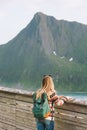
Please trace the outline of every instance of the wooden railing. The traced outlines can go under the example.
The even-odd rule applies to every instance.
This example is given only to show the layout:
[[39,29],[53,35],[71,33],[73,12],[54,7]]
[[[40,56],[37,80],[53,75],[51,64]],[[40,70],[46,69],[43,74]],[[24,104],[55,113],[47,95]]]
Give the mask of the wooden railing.
[[78,101],[74,100],[70,102],[66,102],[62,107],[56,107],[55,120],[56,118],[55,122],[56,120],[55,126],[56,124],[56,130],[87,130],[87,102],[85,101]]
[[[32,109],[32,92],[24,91],[13,89],[0,87],[0,130],[36,130],[36,124],[34,116],[33,118]],[[80,101],[72,100],[74,101],[67,102],[61,107],[55,106],[55,130],[87,130],[87,101]]]

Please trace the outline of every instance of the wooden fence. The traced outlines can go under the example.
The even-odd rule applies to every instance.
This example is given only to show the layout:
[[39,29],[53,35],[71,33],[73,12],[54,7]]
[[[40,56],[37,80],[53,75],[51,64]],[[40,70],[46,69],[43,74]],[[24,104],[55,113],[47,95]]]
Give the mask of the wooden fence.
[[[0,130],[36,130],[36,124],[34,116],[33,118],[32,109],[32,92],[24,91],[13,89],[0,87]],[[61,107],[55,106],[55,130],[87,130],[87,101],[78,101],[74,100],[74,101],[67,102]]]

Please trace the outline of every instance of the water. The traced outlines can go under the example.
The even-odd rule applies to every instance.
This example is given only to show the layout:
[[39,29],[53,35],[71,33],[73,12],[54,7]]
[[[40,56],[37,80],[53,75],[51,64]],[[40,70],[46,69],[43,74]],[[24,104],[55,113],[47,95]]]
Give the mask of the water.
[[87,92],[68,92],[70,93],[66,92],[64,93],[58,93],[58,95],[62,95],[70,97],[78,100],[82,100],[87,101]]

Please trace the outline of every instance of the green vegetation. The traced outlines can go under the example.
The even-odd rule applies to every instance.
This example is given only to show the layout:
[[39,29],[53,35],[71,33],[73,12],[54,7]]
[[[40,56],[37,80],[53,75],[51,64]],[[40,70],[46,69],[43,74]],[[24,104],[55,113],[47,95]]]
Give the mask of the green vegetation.
[[[37,13],[34,17],[28,26],[24,29],[13,39],[6,44],[4,45],[0,45],[0,85],[5,86],[19,88],[31,90],[35,90],[40,87],[42,78],[44,74],[51,74],[54,80],[56,88],[59,91],[87,91],[87,26],[75,22],[59,21],[52,17]],[[73,60],[69,62],[70,58],[73,58]],[[42,19],[43,18],[45,23],[44,24]],[[52,53],[55,51],[56,54]]]

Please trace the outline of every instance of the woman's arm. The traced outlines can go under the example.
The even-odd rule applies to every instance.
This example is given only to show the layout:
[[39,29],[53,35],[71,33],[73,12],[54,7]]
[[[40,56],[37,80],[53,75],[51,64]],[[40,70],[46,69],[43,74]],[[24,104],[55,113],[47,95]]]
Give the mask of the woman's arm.
[[61,100],[68,101],[68,98],[65,96],[58,96],[58,99]]
[[51,100],[55,105],[62,106],[67,99],[65,96],[59,96],[55,94],[54,96],[50,98],[50,102]]
[[59,106],[61,106],[65,103],[63,102],[66,102],[70,99],[65,96],[61,96],[55,95],[55,99],[56,99],[54,103]]

